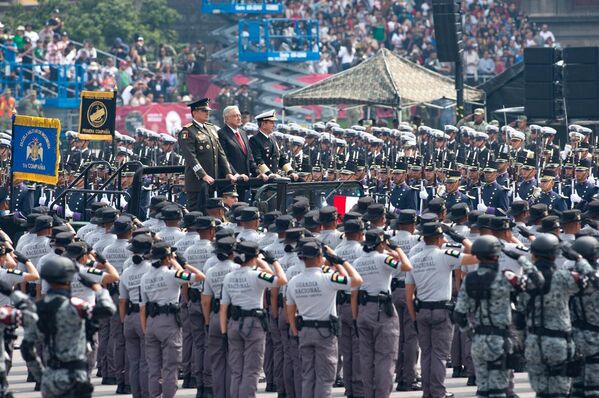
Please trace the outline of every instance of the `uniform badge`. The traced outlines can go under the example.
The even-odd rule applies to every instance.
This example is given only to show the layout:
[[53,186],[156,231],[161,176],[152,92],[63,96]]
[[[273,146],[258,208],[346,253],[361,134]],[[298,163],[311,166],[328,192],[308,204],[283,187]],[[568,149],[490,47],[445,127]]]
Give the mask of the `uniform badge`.
[[180,270],[175,273],[175,278],[187,281],[190,281],[191,279],[191,273],[184,271]]
[[23,271],[16,269],[7,269],[7,273],[10,274],[19,275],[23,275]]
[[526,247],[522,245],[518,245],[517,247],[516,245],[516,248],[522,251],[527,252],[530,250]]
[[337,272],[336,272],[331,275],[331,281],[340,284],[347,285],[348,280],[346,279],[348,278],[342,275]]
[[461,244],[455,243],[446,243],[445,246],[449,248],[460,248],[462,247]]
[[399,260],[392,256],[387,256],[385,260],[384,261],[385,264],[395,269],[399,266],[400,262]]
[[271,283],[274,281],[275,277],[275,276],[269,273],[265,272],[260,272],[260,275],[259,273],[258,278],[268,282]]
[[324,264],[321,268],[323,272],[324,273],[328,273],[330,271],[330,267],[325,265]]
[[451,249],[452,250],[447,250],[446,249],[445,254],[456,258],[459,258],[460,254],[460,251]]
[[87,273],[95,275],[102,275],[103,273],[103,271],[97,268],[91,267],[89,269],[88,267]]

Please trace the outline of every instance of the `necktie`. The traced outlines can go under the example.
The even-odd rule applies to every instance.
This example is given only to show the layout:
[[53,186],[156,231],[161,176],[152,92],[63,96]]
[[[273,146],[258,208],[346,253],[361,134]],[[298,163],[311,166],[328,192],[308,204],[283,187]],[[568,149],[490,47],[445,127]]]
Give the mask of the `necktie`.
[[241,137],[239,132],[236,130],[234,131],[235,137],[241,148],[244,154],[248,154],[246,152],[246,148]]

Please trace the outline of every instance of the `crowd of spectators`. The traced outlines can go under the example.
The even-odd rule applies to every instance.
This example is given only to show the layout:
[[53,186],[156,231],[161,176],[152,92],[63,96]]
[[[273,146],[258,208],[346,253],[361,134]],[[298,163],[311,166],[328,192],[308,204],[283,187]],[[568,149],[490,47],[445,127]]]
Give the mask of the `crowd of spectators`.
[[[314,62],[310,68],[316,73],[335,73],[348,68],[374,55],[382,46],[419,64],[443,74],[453,74],[452,64],[440,62],[436,50],[431,0],[314,0],[308,1],[288,0],[285,5],[285,18],[315,19],[319,20],[322,57],[319,62]],[[539,28],[528,20],[518,9],[514,1],[482,0],[463,0],[464,63],[468,84],[478,84],[522,60],[524,47],[552,47],[557,45],[553,34],[545,24]]]

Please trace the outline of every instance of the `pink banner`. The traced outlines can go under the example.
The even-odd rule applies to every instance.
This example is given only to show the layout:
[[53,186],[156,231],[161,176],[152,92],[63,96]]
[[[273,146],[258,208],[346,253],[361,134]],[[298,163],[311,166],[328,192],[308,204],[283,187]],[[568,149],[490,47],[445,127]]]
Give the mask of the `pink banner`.
[[155,103],[155,104],[140,106],[118,106],[116,114],[116,130],[123,134],[134,135],[136,128],[141,127],[160,133],[168,133],[175,136],[184,124],[191,122],[191,115],[189,109],[185,104],[177,103]]
[[211,82],[215,75],[193,75],[189,74],[191,75],[187,75],[187,83],[188,91],[191,96],[196,99],[203,98],[209,98],[214,99],[218,94],[221,88]]

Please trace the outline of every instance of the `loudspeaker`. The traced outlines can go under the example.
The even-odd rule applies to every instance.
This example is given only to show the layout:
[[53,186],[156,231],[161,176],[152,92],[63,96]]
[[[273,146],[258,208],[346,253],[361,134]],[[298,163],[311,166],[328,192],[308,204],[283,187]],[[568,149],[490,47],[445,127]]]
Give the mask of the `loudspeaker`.
[[525,64],[552,64],[558,61],[558,53],[555,48],[541,48],[531,47],[524,49],[524,60]]
[[599,82],[595,81],[590,82],[564,81],[564,95],[566,98],[579,99],[584,99],[599,98]]
[[563,50],[563,59],[566,64],[593,64],[595,65],[599,63],[599,47],[568,47]]
[[525,99],[525,112],[528,117],[533,118],[555,118],[557,113],[556,110],[557,106],[555,100],[533,100]]
[[599,80],[599,66],[595,64],[596,65],[584,64],[565,64],[563,71],[563,75],[564,81],[574,82],[593,81]]
[[597,118],[599,111],[599,99],[596,98],[592,99],[583,99],[581,100],[571,99],[567,98],[566,101],[566,106],[569,119],[570,118]]
[[539,65],[541,64],[526,64],[524,70],[524,76],[525,82],[553,82],[556,78],[556,72],[555,68],[553,64]]
[[463,47],[461,31],[462,33],[461,18],[459,11],[460,1],[450,0],[433,0],[433,19],[435,32],[435,36],[437,41],[437,51],[438,59],[442,62],[455,62],[459,59],[461,51]]
[[449,14],[453,13],[458,14],[460,13],[460,1],[448,0],[433,0],[432,6],[433,14]]
[[556,87],[553,82],[545,83],[529,82],[525,82],[525,98],[533,100],[552,100],[556,98]]

